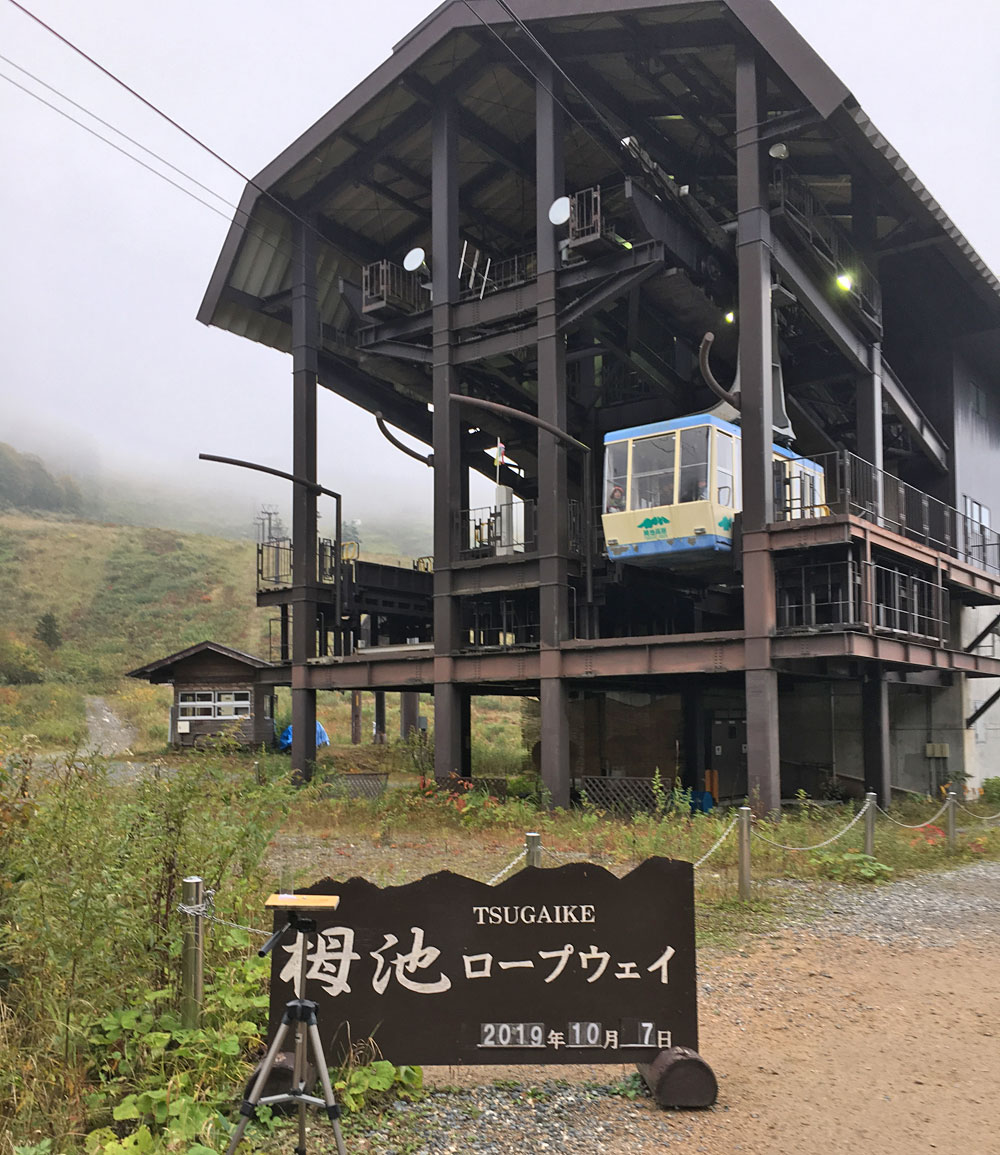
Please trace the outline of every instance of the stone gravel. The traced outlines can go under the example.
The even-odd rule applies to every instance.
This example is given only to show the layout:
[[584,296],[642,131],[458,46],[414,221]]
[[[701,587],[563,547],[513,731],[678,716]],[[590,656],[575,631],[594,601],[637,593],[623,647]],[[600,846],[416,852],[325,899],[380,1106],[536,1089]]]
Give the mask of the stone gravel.
[[986,861],[947,871],[931,873],[869,888],[831,884],[821,888],[815,884],[787,881],[771,882],[769,886],[783,891],[792,899],[784,926],[807,926],[814,934],[824,937],[854,936],[881,944],[924,942],[928,945],[947,946],[987,932],[1000,933],[1000,862]]

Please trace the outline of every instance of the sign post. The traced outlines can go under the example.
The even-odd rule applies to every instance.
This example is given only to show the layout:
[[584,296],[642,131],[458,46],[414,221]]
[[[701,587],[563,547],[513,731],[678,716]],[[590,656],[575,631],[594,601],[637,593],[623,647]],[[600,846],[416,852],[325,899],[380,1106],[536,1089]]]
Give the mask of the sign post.
[[333,1061],[345,1059],[351,1041],[372,1037],[384,1056],[395,1064],[654,1063],[662,1053],[683,1047],[708,1073],[693,1101],[670,1105],[706,1105],[715,1099],[715,1078],[698,1055],[692,864],[654,857],[621,879],[593,863],[576,863],[545,871],[529,866],[496,887],[444,871],[401,887],[379,888],[360,878],[319,883],[299,895],[340,894],[348,919],[327,911],[317,916],[315,936],[280,945],[272,954],[271,1013],[274,1028],[287,1001],[299,996],[300,974],[309,978],[322,1039]]

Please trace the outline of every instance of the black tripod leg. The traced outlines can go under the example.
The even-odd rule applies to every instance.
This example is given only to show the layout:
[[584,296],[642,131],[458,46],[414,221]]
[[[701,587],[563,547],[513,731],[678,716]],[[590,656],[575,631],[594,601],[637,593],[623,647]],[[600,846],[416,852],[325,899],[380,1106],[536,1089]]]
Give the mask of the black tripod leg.
[[314,1020],[309,1026],[309,1034],[315,1060],[324,1094],[324,1100],[327,1112],[333,1127],[335,1139],[337,1145],[338,1155],[346,1155],[340,1124],[340,1109],[336,1102],[331,1083],[319,1032],[318,1026]]
[[283,1020],[267,1053],[249,1095],[242,1103],[240,1109],[241,1119],[230,1141],[226,1155],[233,1155],[242,1138],[250,1120],[254,1117],[256,1107],[262,1095],[268,1078],[273,1070],[274,1064],[288,1030],[288,1023]]

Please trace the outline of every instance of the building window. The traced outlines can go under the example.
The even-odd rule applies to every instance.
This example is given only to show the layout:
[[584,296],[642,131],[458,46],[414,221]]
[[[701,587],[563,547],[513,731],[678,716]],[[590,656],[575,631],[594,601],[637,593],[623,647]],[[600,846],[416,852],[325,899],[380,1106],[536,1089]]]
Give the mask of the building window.
[[963,511],[966,517],[971,521],[984,528],[989,529],[991,522],[989,508],[966,495],[963,499]]
[[986,410],[986,399],[985,392],[981,386],[971,380],[969,383],[970,405],[970,410],[973,416],[985,420],[987,415]]
[[193,719],[230,718],[251,715],[250,691],[218,690],[220,691],[196,691],[178,692],[178,717]]

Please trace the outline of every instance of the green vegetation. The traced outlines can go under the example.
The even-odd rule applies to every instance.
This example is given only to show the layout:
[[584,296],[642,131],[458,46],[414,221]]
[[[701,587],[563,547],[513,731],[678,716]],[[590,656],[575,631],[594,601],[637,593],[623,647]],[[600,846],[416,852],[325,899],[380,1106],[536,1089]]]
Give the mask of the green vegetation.
[[195,862],[227,911],[259,917],[265,851],[286,810],[288,786],[241,780],[211,760],[195,758],[169,776],[154,773],[131,787],[115,783],[102,759],[65,757],[43,767],[28,744],[8,752],[0,767],[0,1130],[10,1142],[32,1145],[51,1139],[54,1151],[117,1152],[125,1135],[150,1152],[213,1141],[228,1126],[220,1111],[233,1103],[233,1088],[246,1078],[248,1056],[260,1047],[265,1002],[264,969],[256,962],[244,931],[209,936],[205,1026],[200,1031],[181,1030],[178,1009],[178,960],[183,923],[176,913],[182,878]]
[[[166,704],[169,694],[121,678],[129,669],[207,638],[251,652],[266,653],[267,613],[254,608],[254,544],[161,530],[95,524],[58,518],[42,519],[11,513],[0,515],[0,727],[10,734],[35,733],[47,749],[64,749],[85,738],[83,694],[108,694],[113,707],[139,730],[142,749],[161,747],[166,737]],[[54,589],[59,591],[58,612],[52,609]]]
[[53,477],[38,457],[20,453],[9,445],[0,442],[0,509],[11,507],[22,510],[33,510],[80,514],[83,508],[83,499],[77,483],[70,477]]
[[[321,782],[292,796],[280,755],[255,757],[232,751],[187,757],[129,784],[119,782],[100,758],[38,760],[35,747],[24,743],[0,751],[0,1150],[56,1155],[219,1150],[234,1124],[239,1092],[261,1050],[266,1014],[266,965],[256,958],[246,929],[216,928],[207,937],[207,986],[203,1027],[184,1031],[179,1018],[179,952],[184,923],[175,910],[184,874],[201,872],[221,914],[237,924],[260,925],[263,900],[286,862],[308,862],[309,883],[346,855],[351,867],[385,886],[448,867],[486,880],[511,861],[530,828],[542,833],[544,866],[595,858],[620,873],[653,853],[695,861],[708,853],[729,827],[729,814],[692,814],[682,793],[665,796],[660,812],[622,820],[593,807],[551,812],[522,797],[504,801],[456,782],[441,788],[415,774],[375,802],[326,797]],[[1000,827],[970,824],[953,853],[936,825],[916,831],[879,821],[875,860],[861,853],[857,825],[833,846],[793,853],[782,846],[815,846],[845,828],[853,808],[804,805],[777,819],[756,823],[752,856],[755,891],[750,904],[737,898],[736,837],[731,831],[695,876],[700,943],[728,944],[775,924],[788,898],[768,880],[837,878],[850,885],[1000,855]],[[389,1065],[371,1047],[333,1078],[345,1107],[380,1114],[397,1098],[420,1095],[420,1070]],[[257,1132],[272,1150],[288,1148],[287,1122],[265,1119]],[[914,824],[927,820],[934,803],[916,800],[897,810],[898,819]],[[629,1096],[636,1088],[626,1080],[617,1093]]]

